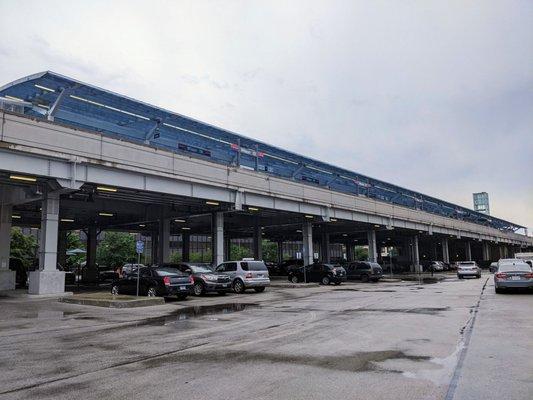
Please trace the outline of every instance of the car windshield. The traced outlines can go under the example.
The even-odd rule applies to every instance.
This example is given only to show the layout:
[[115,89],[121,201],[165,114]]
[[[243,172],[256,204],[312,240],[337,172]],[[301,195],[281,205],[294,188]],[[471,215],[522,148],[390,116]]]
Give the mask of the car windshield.
[[195,273],[211,273],[214,272],[210,269],[206,267],[202,266],[189,265],[188,267]]
[[162,268],[157,268],[156,271],[159,276],[179,275],[181,275],[181,273],[178,269],[167,267],[160,267]]
[[381,267],[378,263],[371,262],[369,263],[370,265],[371,266],[375,268],[381,268]]
[[501,272],[532,272],[532,268],[526,263],[524,262],[522,263],[504,264],[500,266],[498,271]]
[[266,271],[267,269],[266,265],[261,261],[248,261],[244,262],[241,262],[241,268],[245,271]]

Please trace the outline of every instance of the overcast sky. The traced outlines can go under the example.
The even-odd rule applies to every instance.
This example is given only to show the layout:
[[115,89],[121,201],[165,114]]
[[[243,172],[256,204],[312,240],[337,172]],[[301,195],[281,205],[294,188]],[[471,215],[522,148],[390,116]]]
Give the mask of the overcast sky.
[[492,214],[533,228],[533,1],[308,1],[49,1],[0,1],[0,85],[29,74],[48,69],[307,155],[383,180],[472,208],[472,192],[488,191]]

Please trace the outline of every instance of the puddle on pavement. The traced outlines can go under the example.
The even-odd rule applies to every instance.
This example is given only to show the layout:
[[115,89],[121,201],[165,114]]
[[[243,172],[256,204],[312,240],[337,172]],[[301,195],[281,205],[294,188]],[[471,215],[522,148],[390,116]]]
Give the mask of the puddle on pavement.
[[237,312],[243,311],[250,308],[256,308],[260,306],[255,303],[229,303],[227,304],[220,304],[200,306],[193,306],[181,309],[166,315],[145,320],[142,324],[145,325],[155,325],[157,326],[166,325],[195,318],[206,316],[210,316],[209,320],[218,320],[218,316],[230,314]]
[[317,367],[332,370],[354,372],[373,371],[396,372],[402,372],[384,369],[375,364],[389,360],[427,361],[430,357],[413,355],[408,355],[401,351],[394,350],[359,352],[350,354],[330,356],[324,355],[310,355],[276,354],[260,352],[222,350],[213,352],[202,352],[173,354],[161,357],[149,359],[142,362],[143,369],[158,367],[168,364],[189,362],[214,363],[223,363],[224,365],[251,362],[255,363],[260,362],[272,364],[281,363],[300,366]]
[[423,285],[424,284],[434,284],[439,282],[443,279],[441,279],[434,277],[404,277],[403,276],[402,281],[416,282]]
[[386,309],[372,308],[364,308],[344,310],[343,313],[373,312],[392,313],[403,313],[414,314],[435,315],[440,312],[449,310],[449,307],[433,307],[435,308],[427,307],[420,308],[390,308]]

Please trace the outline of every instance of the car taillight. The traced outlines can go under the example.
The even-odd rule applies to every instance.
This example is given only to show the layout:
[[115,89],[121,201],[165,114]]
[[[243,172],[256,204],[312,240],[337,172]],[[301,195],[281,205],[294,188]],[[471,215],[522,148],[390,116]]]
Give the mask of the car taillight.
[[170,279],[170,277],[168,276],[167,276],[163,277],[163,279],[164,285],[169,286],[171,284]]
[[524,275],[524,277],[529,279],[533,279],[533,273],[528,273]]
[[252,274],[251,273],[247,273],[245,276],[246,279],[251,279],[252,278]]
[[497,273],[496,272],[495,277],[499,279],[503,279],[507,278],[507,274],[503,273]]
[[189,277],[189,281],[192,285],[194,282],[194,280],[192,275],[190,275]]

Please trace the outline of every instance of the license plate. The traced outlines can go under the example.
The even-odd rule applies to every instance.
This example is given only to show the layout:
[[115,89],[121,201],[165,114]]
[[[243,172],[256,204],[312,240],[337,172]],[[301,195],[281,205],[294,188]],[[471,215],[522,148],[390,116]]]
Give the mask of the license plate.
[[259,279],[260,278],[264,277],[264,275],[262,274],[258,274]]
[[182,290],[186,290],[186,286],[180,286],[179,289]]
[[519,280],[522,278],[519,276],[513,276],[512,275],[511,280]]
[[221,286],[225,287],[228,287],[228,284],[224,284]]

